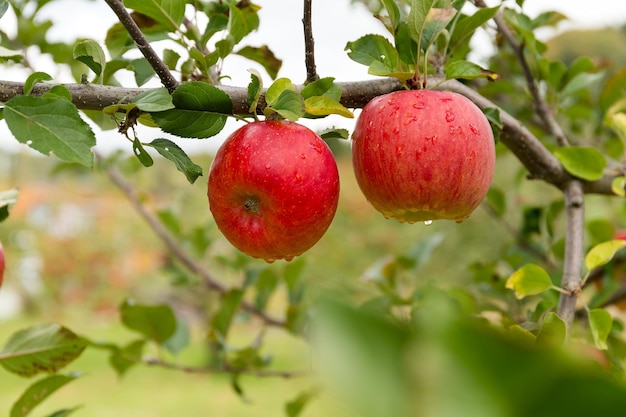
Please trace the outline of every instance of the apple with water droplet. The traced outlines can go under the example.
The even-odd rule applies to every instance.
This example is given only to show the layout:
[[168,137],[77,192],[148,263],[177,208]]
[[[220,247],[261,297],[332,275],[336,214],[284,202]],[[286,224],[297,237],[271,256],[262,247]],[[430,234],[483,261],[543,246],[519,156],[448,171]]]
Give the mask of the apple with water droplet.
[[279,259],[290,260],[308,250],[321,239],[332,222],[338,205],[339,189],[339,177],[336,162],[329,147],[315,132],[300,124],[284,120],[266,120],[249,123],[232,133],[218,150],[212,163],[208,179],[208,197],[210,209],[219,229],[233,246],[250,256],[272,262]]
[[408,90],[395,92],[373,98],[363,109],[357,121],[352,137],[352,156],[354,172],[360,189],[374,208],[388,218],[394,218],[401,222],[424,222],[428,224],[437,219],[447,219],[461,222],[473,212],[485,197],[493,179],[495,164],[495,143],[490,124],[480,109],[466,97],[452,92],[429,90]]

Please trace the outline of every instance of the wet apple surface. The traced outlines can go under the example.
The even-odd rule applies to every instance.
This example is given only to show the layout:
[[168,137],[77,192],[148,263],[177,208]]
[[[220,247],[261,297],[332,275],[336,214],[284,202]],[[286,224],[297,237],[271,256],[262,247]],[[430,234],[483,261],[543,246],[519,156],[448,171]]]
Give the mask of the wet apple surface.
[[438,219],[447,219],[459,222],[467,218],[486,196],[493,178],[495,166],[495,145],[492,130],[482,111],[468,99],[455,93],[429,90],[395,92],[377,97],[367,104],[359,116],[353,134],[352,150],[353,166],[358,184],[368,201],[387,218],[394,218],[399,221],[412,223],[420,221],[428,223]]
[[272,262],[278,259],[290,260],[308,250],[321,238],[332,222],[337,208],[339,192],[339,179],[337,165],[329,148],[318,135],[306,127],[296,123],[283,121],[260,121],[247,124],[233,133],[219,149],[211,166],[208,182],[208,198],[211,211],[218,227],[231,244],[246,254]]

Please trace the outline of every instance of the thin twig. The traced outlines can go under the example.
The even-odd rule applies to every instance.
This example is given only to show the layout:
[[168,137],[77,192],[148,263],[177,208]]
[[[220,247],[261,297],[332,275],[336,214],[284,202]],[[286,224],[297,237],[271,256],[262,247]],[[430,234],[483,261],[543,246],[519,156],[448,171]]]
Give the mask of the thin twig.
[[[564,131],[554,117],[553,112],[542,97],[534,76],[525,55],[523,43],[518,42],[506,23],[502,16],[502,12],[499,12],[493,19],[499,31],[513,50],[520,64],[537,113],[547,130],[553,135],[560,146],[565,146],[569,145],[569,141]],[[474,0],[475,5],[482,8],[487,7],[483,0]]]
[[305,48],[305,62],[307,74],[306,82],[305,85],[311,83],[319,79],[316,68],[314,49],[314,40],[312,26],[312,0],[304,0],[304,9],[302,23],[303,21]]
[[289,371],[267,370],[261,370],[237,368],[229,366],[207,367],[196,367],[176,364],[160,360],[156,358],[143,359],[143,363],[150,366],[155,366],[167,369],[196,374],[212,374],[223,373],[247,375],[258,377],[275,377],[287,379],[306,377],[311,376],[311,372],[305,371]]
[[582,187],[579,181],[571,181],[564,190],[567,221],[565,241],[565,250],[563,275],[561,287],[570,294],[561,294],[558,309],[558,314],[565,322],[567,327],[570,327],[575,315],[578,296],[581,290],[582,280],[582,260],[584,255],[583,240],[584,218],[584,196]]
[[171,93],[177,88],[178,82],[174,77],[144,36],[139,27],[132,18],[120,0],[104,0],[117,16],[120,22],[124,27],[137,46],[139,50],[150,64],[161,81],[163,85]]
[[[222,283],[214,277],[200,265],[189,255],[184,250],[157,217],[152,214],[143,203],[131,185],[124,179],[119,171],[113,167],[109,167],[107,172],[110,179],[125,195],[133,207],[148,224],[155,233],[164,243],[172,255],[185,266],[188,270],[202,278],[203,281],[208,288],[222,294],[226,293],[229,289]],[[241,303],[242,309],[260,318],[268,325],[280,327],[285,327],[286,323],[284,321],[271,317],[244,299]]]

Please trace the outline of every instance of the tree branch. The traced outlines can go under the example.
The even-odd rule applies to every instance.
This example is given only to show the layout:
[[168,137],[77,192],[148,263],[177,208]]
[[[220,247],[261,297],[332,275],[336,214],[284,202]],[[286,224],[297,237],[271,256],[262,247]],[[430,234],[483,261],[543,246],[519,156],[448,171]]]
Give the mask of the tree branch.
[[167,67],[152,48],[146,39],[138,26],[127,11],[123,4],[120,0],[104,0],[117,16],[120,22],[124,27],[137,46],[139,50],[150,64],[161,81],[163,85],[171,93],[177,88],[178,82],[173,76]]
[[219,373],[244,374],[259,377],[275,377],[287,379],[306,377],[310,376],[312,373],[305,371],[288,371],[266,370],[261,370],[237,368],[228,365],[216,367],[196,367],[181,365],[163,361],[156,358],[148,358],[143,360],[143,363],[150,366],[154,366],[179,371],[186,373],[201,374],[214,374]]
[[[535,107],[535,111],[540,118],[545,128],[553,135],[560,146],[567,146],[569,143],[567,136],[555,118],[550,108],[542,97],[527,59],[524,52],[524,45],[518,42],[506,23],[502,17],[502,13],[500,10],[493,19],[499,31],[513,50],[520,64],[530,93]],[[474,0],[475,5],[482,8],[487,7],[483,0]]]
[[[429,87],[456,92],[467,97],[483,110],[491,108],[499,110],[503,128],[500,141],[511,150],[529,172],[529,178],[542,180],[562,190],[572,179],[552,153],[524,126],[515,118],[473,89],[456,80],[450,80],[443,82],[441,78],[431,77],[428,83]],[[104,86],[88,84],[65,84],[72,96],[72,101],[79,109],[90,110],[100,110],[112,104],[129,102],[147,89]],[[349,108],[362,108],[373,98],[390,92],[405,89],[401,82],[391,77],[365,81],[339,82],[342,91],[341,104]],[[581,183],[584,193],[614,195],[611,186],[613,179],[623,175],[621,172],[605,173],[602,179],[595,181],[585,181]],[[230,96],[235,114],[244,114],[249,112],[247,87],[216,86]],[[7,81],[0,81],[0,102],[5,102],[16,96],[23,95],[23,83]],[[39,83],[33,87],[31,95],[40,95],[49,91],[55,84]],[[264,98],[260,98],[258,108],[261,112],[265,105]]]
[[583,241],[584,219],[584,197],[582,187],[580,181],[572,181],[567,184],[564,190],[566,208],[567,224],[565,240],[565,251],[563,276],[561,286],[568,293],[561,293],[558,310],[558,314],[565,322],[569,330],[569,328],[574,318],[576,310],[576,303],[581,290],[582,280],[582,259],[584,258]]
[[[118,170],[113,167],[109,167],[107,172],[110,179],[125,195],[133,207],[148,224],[155,233],[163,242],[173,256],[181,262],[188,270],[202,278],[206,286],[210,289],[222,294],[226,293],[229,289],[190,257],[167,230],[157,217],[152,214],[145,206],[130,184],[124,179]],[[260,318],[268,325],[283,327],[287,324],[283,321],[269,316],[264,312],[258,309],[252,304],[245,300],[240,303],[242,309]]]
[[312,0],[304,0],[304,9],[302,22],[304,27],[305,55],[305,63],[307,72],[306,85],[319,79],[316,69],[314,49],[314,40],[312,28]]

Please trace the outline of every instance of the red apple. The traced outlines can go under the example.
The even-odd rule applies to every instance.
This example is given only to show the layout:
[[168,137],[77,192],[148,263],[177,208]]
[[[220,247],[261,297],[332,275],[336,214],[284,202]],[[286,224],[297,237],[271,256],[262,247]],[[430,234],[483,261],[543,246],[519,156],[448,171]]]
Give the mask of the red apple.
[[3,247],[1,241],[0,244],[0,288],[2,285],[3,281],[3,277],[5,269],[5,255]]
[[626,230],[622,229],[615,231],[614,238],[614,239],[621,240],[626,240]]
[[421,221],[428,223],[437,219],[448,219],[460,222],[467,218],[483,199],[488,191],[494,174],[495,158],[495,146],[493,134],[488,121],[480,109],[468,99],[456,93],[430,90],[400,91],[376,97],[365,106],[358,118],[352,138],[352,156],[355,175],[362,192],[371,204],[386,217],[409,223]]
[[329,147],[316,133],[299,124],[282,120],[251,122],[231,134],[219,149],[211,166],[208,181],[208,198],[211,212],[219,229],[233,246],[250,256],[272,262],[278,259],[290,260],[312,247],[324,234],[333,220],[338,203],[339,189],[339,179],[337,166]]

